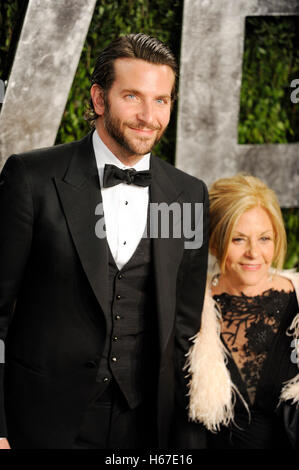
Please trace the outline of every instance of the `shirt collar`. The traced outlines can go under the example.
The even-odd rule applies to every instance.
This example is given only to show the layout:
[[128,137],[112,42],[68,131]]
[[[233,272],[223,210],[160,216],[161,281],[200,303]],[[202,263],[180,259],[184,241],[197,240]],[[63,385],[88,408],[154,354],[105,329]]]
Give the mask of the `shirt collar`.
[[98,134],[97,130],[95,130],[92,137],[93,144],[97,166],[100,180],[101,188],[103,185],[103,176],[105,164],[112,164],[122,169],[134,168],[137,171],[149,170],[150,166],[150,153],[146,154],[134,165],[129,167],[123,164],[109,149],[103,142]]

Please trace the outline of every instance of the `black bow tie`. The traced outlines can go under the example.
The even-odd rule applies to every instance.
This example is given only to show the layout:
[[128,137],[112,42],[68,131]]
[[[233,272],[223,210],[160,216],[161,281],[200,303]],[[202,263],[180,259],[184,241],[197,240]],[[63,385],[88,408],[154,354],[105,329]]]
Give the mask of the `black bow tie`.
[[111,187],[123,183],[132,184],[144,187],[151,185],[151,179],[152,179],[150,170],[141,171],[137,171],[133,168],[123,170],[114,165],[106,164],[104,170],[103,183],[103,187]]

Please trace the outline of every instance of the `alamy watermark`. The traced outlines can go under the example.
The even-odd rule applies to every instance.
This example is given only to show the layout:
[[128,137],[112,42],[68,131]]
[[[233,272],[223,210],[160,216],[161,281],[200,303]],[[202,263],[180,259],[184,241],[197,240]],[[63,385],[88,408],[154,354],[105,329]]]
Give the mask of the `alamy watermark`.
[[3,364],[5,361],[5,345],[3,340],[1,338],[0,341],[0,364]]
[[0,104],[2,104],[4,100],[5,92],[5,83],[4,81],[0,79]]
[[295,90],[293,90],[290,96],[291,101],[293,104],[297,104],[299,101],[299,79],[293,79],[291,82],[290,86],[291,88],[295,88]]
[[291,343],[291,348],[292,346],[293,350],[291,354],[291,362],[295,364],[298,364],[299,360],[299,339],[294,338]]
[[[149,208],[149,221],[144,231],[143,238],[184,238],[184,245],[186,249],[199,249],[203,243],[203,203],[182,203],[174,202],[170,205],[164,203],[150,203]],[[96,206],[95,215],[101,216],[95,226],[95,233],[97,237],[101,239],[106,238],[106,232],[103,203],[100,203]]]

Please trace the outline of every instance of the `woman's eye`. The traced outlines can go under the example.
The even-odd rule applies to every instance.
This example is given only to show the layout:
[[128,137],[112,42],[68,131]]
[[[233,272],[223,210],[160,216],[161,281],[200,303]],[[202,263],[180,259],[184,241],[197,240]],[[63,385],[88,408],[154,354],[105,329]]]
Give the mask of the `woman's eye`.
[[238,237],[234,238],[231,240],[236,243],[240,243],[240,242],[244,241],[244,238]]
[[271,239],[269,238],[271,237],[261,237],[261,241],[265,242]]

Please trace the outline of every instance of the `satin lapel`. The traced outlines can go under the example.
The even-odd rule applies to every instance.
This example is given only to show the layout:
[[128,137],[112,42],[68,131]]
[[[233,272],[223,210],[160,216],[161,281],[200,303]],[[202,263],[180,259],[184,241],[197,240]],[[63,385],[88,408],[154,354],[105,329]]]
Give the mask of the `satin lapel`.
[[99,216],[95,214],[95,209],[102,201],[100,186],[94,153],[91,138],[91,134],[81,141],[74,153],[70,166],[63,180],[55,179],[56,185],[71,235],[82,265],[91,286],[105,314],[108,312],[108,252],[106,238],[99,238],[96,236],[95,229]]
[[[176,286],[178,269],[184,248],[184,243],[182,238],[153,238],[153,256],[157,301],[160,347],[161,355],[166,346],[174,325],[176,301]],[[164,168],[159,162],[157,157],[151,156],[151,167],[153,179],[150,188],[150,202],[158,204],[163,203],[170,204],[174,202],[180,202],[179,196],[182,191],[177,189],[169,178]]]

